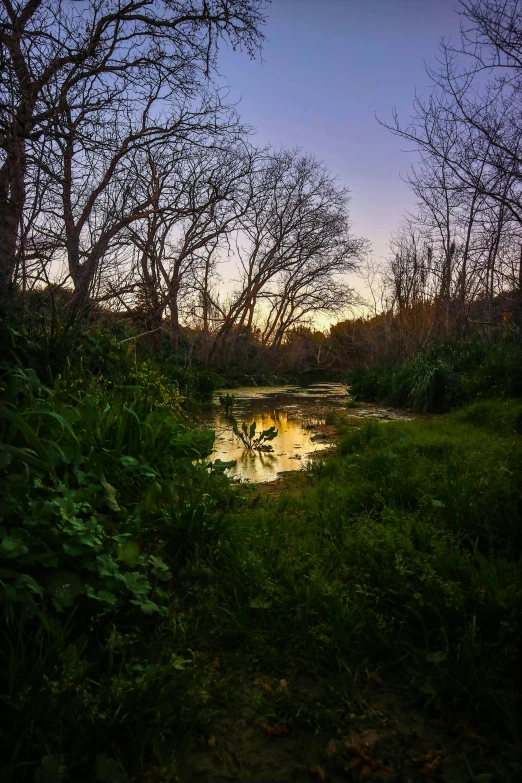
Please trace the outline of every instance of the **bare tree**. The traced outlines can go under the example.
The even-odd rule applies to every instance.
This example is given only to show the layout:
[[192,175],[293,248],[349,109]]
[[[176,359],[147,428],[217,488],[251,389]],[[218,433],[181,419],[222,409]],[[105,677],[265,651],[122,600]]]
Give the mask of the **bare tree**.
[[[425,161],[427,157],[450,174],[452,188],[467,193],[468,202],[472,207],[470,215],[474,215],[477,202],[491,201],[501,210],[503,225],[506,217],[522,226],[522,4],[517,0],[461,0],[463,22],[459,46],[453,46],[442,40],[440,67],[430,72],[435,88],[427,99],[416,98],[414,118],[408,127],[402,127],[396,117],[391,129],[396,133],[413,141]],[[518,333],[522,340],[522,269],[519,264],[517,275],[511,282],[511,289],[517,289],[518,313]],[[463,250],[460,288],[462,297],[466,285],[469,244]]]
[[263,165],[253,170],[251,207],[241,221],[236,242],[236,251],[239,267],[239,281],[223,311],[223,320],[216,334],[213,350],[236,328],[250,330],[254,324],[256,308],[275,293],[271,286],[279,279],[285,289],[283,278],[290,282],[297,270],[328,270],[333,274],[344,274],[355,269],[364,244],[350,235],[347,209],[348,195],[345,189],[340,188],[324,166],[309,155],[304,155],[298,150],[281,150],[267,155]]
[[[153,4],[145,0],[88,0],[81,4],[64,0],[0,0],[0,50],[1,54],[0,109],[0,144],[3,154],[0,170],[0,295],[5,296],[11,285],[23,230],[27,183],[28,157],[32,143],[55,132],[66,117],[69,131],[76,112],[83,109],[75,101],[88,99],[89,107],[107,111],[113,101],[124,107],[135,107],[141,99],[181,96],[190,103],[206,86],[215,63],[219,40],[226,39],[234,46],[245,46],[253,56],[262,41],[260,27],[264,21],[262,0],[159,0]],[[65,134],[66,144],[71,142],[71,132]],[[161,93],[155,93],[154,85],[161,85]],[[128,144],[135,142],[132,134]]]
[[205,292],[205,310],[208,328],[209,293],[211,284],[209,273],[216,250],[236,228],[239,221],[249,207],[252,194],[249,184],[250,172],[257,152],[243,143],[223,148],[212,147],[200,150],[197,155],[179,160],[177,167],[169,167],[165,180],[161,183],[161,199],[165,204],[159,215],[151,216],[143,226],[132,231],[132,239],[141,251],[141,279],[156,287],[155,295],[162,303],[162,311],[168,310],[172,346],[177,346],[180,333],[180,308],[195,289]]
[[276,279],[275,286],[266,295],[266,299],[269,304],[268,312],[263,320],[262,343],[276,348],[280,346],[289,331],[299,326],[312,326],[317,315],[338,316],[358,303],[359,299],[353,289],[337,276],[345,271],[344,267],[339,269],[334,259],[313,258],[312,262],[283,273]]

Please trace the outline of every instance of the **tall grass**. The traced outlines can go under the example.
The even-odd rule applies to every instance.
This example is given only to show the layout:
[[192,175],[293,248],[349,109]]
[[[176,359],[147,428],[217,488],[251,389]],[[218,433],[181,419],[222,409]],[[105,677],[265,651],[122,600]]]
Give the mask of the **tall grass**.
[[392,405],[407,407],[419,412],[444,412],[472,401],[478,397],[510,397],[522,395],[522,355],[519,348],[509,342],[491,343],[475,338],[465,341],[447,341],[413,357],[402,365],[392,364],[354,367],[349,376],[350,391],[353,398],[369,401],[377,400]]
[[312,484],[303,495],[286,495],[239,514],[226,542],[228,598],[216,597],[216,617],[221,633],[231,643],[246,645],[275,670],[294,667],[330,679],[335,673],[350,689],[358,670],[379,668],[384,678],[402,675],[423,700],[481,716],[490,726],[496,723],[516,736],[518,697],[522,579],[520,564],[522,496],[522,440],[520,436],[520,402],[482,402],[435,421],[354,424],[342,434],[337,456],[312,467]]

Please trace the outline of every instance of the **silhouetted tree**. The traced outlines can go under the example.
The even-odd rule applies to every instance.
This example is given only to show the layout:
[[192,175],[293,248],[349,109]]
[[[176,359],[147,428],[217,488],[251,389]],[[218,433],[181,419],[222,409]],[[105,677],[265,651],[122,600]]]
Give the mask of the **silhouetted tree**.
[[[43,160],[32,147],[57,142],[63,157],[62,180],[65,210],[69,209],[67,191],[75,186],[72,164],[75,154],[87,155],[86,170],[93,165],[86,136],[94,130],[97,143],[103,143],[104,162],[94,168],[100,177],[80,213],[64,216],[69,225],[68,253],[74,258],[85,210],[117,169],[124,156],[138,148],[145,137],[150,140],[177,121],[168,110],[165,124],[158,104],[173,100],[188,112],[208,88],[210,75],[214,67],[220,38],[227,39],[235,46],[244,46],[253,55],[263,39],[260,30],[263,21],[262,0],[159,0],[153,4],[145,0],[87,0],[81,3],[53,0],[0,0],[0,146],[3,154],[0,170],[0,296],[5,296],[11,285],[18,258],[24,252],[26,191],[36,183],[27,181],[28,171]],[[71,272],[82,287],[95,264],[96,250],[89,260],[71,262]],[[119,132],[112,147],[110,133],[116,127]]]

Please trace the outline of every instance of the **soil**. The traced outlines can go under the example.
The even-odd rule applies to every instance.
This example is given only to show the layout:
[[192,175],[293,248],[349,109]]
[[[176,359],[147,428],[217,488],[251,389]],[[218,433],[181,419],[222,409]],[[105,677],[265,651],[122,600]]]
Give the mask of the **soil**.
[[227,685],[233,688],[233,698],[202,735],[192,740],[185,748],[177,768],[177,779],[182,783],[310,783],[317,780],[338,783],[367,780],[377,783],[412,783],[429,780],[440,783],[500,783],[522,780],[522,766],[516,762],[516,750],[501,738],[493,736],[482,727],[460,720],[458,715],[440,714],[435,707],[420,707],[410,687],[396,683],[388,685],[376,672],[363,675],[367,682],[361,684],[362,694],[351,708],[335,701],[327,687],[304,677],[280,680],[254,672],[240,674]]

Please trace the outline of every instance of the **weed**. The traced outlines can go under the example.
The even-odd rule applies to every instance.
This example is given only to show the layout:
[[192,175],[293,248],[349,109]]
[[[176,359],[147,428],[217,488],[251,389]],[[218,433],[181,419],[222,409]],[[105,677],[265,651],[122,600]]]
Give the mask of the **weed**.
[[232,413],[233,408],[237,400],[236,396],[227,393],[226,395],[219,395],[219,402],[220,406],[225,410],[225,415],[230,416]]

